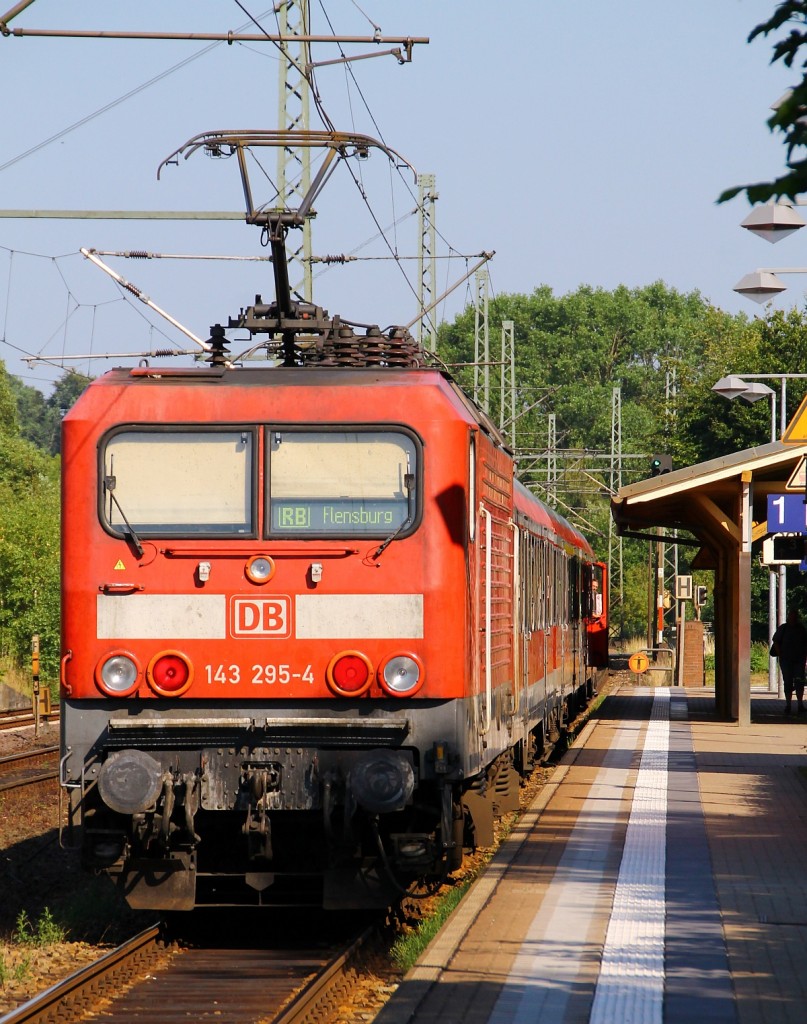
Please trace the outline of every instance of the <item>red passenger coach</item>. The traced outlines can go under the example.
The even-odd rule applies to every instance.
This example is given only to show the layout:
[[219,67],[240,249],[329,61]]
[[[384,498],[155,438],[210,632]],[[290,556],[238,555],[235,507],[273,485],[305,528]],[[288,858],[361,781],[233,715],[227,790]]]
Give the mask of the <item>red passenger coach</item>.
[[519,777],[595,687],[607,637],[603,569],[580,534],[514,480],[512,459],[492,424],[441,371],[425,368],[305,368],[116,370],[93,382],[63,421],[63,779],[87,864],[115,875],[133,907],[189,908],[199,905],[319,903],[332,907],[389,902],[417,877],[438,875],[458,866],[464,846],[489,842],[493,807],[512,803]]

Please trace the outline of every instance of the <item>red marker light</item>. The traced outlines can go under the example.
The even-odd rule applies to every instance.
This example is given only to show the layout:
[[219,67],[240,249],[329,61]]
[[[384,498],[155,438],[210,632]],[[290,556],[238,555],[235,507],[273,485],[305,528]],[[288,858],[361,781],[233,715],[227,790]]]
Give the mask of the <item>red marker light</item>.
[[190,662],[179,652],[170,651],[160,653],[153,658],[148,667],[147,678],[152,690],[163,696],[176,696],[186,691],[190,686],[193,679],[193,672]]
[[367,657],[358,651],[344,651],[334,656],[327,669],[326,674],[329,685],[338,694],[344,696],[356,696],[365,692],[370,686],[373,676],[373,666]]

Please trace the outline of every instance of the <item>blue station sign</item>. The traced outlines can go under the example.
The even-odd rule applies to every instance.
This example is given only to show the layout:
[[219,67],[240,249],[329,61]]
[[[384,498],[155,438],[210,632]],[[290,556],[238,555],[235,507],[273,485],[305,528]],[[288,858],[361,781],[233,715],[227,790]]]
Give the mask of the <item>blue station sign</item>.
[[804,494],[770,494],[767,500],[767,531],[772,534],[785,533],[807,534],[807,506]]

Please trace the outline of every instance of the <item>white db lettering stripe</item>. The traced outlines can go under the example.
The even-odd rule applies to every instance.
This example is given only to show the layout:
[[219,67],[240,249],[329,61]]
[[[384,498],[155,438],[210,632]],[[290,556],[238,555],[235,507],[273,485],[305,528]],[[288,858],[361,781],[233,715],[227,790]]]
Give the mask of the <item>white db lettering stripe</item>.
[[223,639],[226,634],[226,600],[224,595],[97,595],[97,639]]
[[423,638],[423,594],[356,594],[351,595],[299,595],[295,598],[296,616],[296,638],[301,639],[350,639]]

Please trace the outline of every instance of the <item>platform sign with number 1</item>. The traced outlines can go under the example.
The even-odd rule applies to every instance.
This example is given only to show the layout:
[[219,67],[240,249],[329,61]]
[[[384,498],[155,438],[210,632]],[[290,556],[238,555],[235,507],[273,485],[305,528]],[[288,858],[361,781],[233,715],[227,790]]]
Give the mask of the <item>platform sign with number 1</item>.
[[807,505],[802,494],[770,494],[767,500],[767,533],[784,533],[807,534]]

